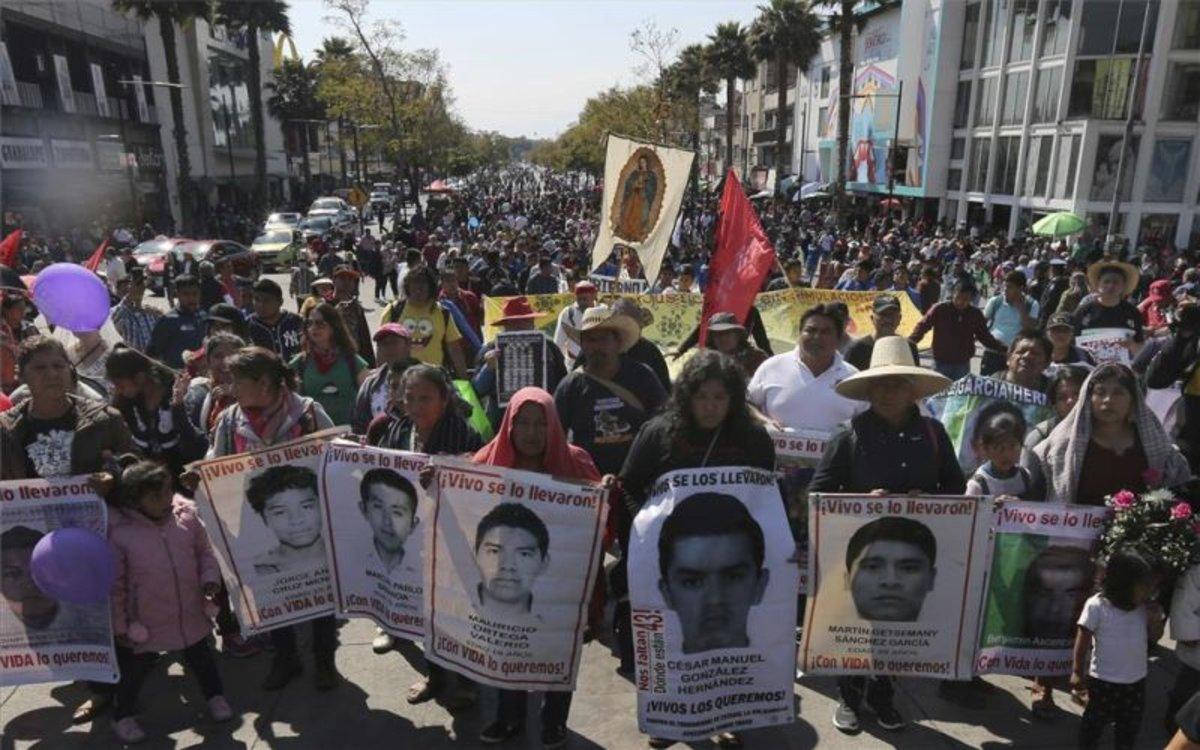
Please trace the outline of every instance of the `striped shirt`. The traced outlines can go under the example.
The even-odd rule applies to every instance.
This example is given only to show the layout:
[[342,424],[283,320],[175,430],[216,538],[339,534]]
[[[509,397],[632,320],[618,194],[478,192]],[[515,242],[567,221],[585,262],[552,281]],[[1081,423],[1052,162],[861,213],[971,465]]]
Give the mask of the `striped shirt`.
[[127,344],[138,351],[145,352],[149,344],[154,326],[161,316],[160,312],[140,306],[135,307],[123,300],[112,308],[111,318],[115,328]]

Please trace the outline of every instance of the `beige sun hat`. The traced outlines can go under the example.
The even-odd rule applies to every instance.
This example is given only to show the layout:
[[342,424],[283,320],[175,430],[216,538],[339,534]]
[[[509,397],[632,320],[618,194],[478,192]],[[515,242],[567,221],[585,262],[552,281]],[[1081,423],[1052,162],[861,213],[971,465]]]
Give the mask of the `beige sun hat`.
[[1100,276],[1105,272],[1113,270],[1121,273],[1125,280],[1124,296],[1129,296],[1137,290],[1140,279],[1140,270],[1132,264],[1115,260],[1100,260],[1087,267],[1087,277],[1089,288],[1094,291],[1098,289]]
[[637,342],[641,335],[641,331],[638,325],[632,318],[618,313],[607,305],[601,304],[592,307],[585,311],[578,329],[571,328],[566,330],[567,335],[572,339],[579,342],[582,333],[591,330],[611,329],[617,332],[620,337],[620,351],[625,352]]
[[951,384],[951,380],[937,372],[915,365],[907,338],[899,336],[887,336],[876,341],[873,348],[869,368],[853,375],[838,383],[835,387],[837,393],[847,398],[855,400],[868,400],[869,389],[874,380],[887,377],[907,377],[914,383],[917,399],[927,397],[943,390]]

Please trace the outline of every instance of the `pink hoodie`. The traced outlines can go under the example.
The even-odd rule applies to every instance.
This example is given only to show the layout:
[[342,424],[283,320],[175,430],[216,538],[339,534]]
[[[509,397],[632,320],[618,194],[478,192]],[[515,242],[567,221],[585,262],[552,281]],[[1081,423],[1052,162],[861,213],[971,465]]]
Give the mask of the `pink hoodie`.
[[158,524],[132,509],[113,509],[110,515],[109,542],[115,555],[116,577],[111,596],[114,636],[128,636],[130,625],[140,622],[147,630],[150,636],[145,642],[133,644],[135,653],[177,651],[196,643],[211,632],[212,622],[205,612],[204,583],[220,583],[219,567],[194,503],[178,495],[173,500],[172,514]]

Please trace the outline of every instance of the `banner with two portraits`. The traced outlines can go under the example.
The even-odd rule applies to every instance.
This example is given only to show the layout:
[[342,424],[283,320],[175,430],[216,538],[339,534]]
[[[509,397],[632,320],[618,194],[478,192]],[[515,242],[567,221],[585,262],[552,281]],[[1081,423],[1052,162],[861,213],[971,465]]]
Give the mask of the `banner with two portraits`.
[[794,719],[793,696],[796,609],[799,574],[794,545],[775,473],[747,467],[724,467],[673,471],[660,477],[633,523],[629,552],[629,583],[640,730],[652,736],[687,741],[704,739],[720,732],[789,723]]
[[195,498],[230,594],[230,604],[246,636],[334,613],[334,603],[326,554],[327,539],[318,474],[327,444],[343,430],[332,428],[263,450],[202,461],[189,466],[200,478]]

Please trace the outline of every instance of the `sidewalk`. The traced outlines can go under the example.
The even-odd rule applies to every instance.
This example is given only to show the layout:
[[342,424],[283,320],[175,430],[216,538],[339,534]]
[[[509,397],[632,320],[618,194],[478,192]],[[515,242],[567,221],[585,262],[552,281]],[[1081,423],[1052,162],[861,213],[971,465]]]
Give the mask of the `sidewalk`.
[[[220,726],[203,717],[203,702],[196,686],[175,661],[153,673],[143,692],[141,722],[149,737],[144,748],[283,748],[290,750],[345,748],[410,748],[424,750],[481,746],[476,736],[495,710],[494,692],[482,689],[479,706],[453,718],[434,702],[410,707],[403,699],[409,685],[419,677],[420,650],[403,643],[398,651],[377,657],[369,648],[375,627],[365,620],[352,620],[342,628],[338,664],[348,681],[332,693],[317,693],[312,686],[311,659],[305,674],[278,694],[258,690],[270,663],[268,653],[244,661],[219,657],[229,702],[242,715]],[[837,699],[833,678],[806,678],[796,686],[798,720],[791,726],[754,731],[745,736],[745,747],[768,749],[901,747],[906,748],[1074,748],[1080,710],[1061,693],[1055,693],[1063,714],[1053,722],[1036,722],[1030,718],[1027,680],[990,676],[991,691],[984,711],[970,711],[940,700],[934,680],[901,679],[897,685],[897,708],[915,722],[897,734],[880,731],[866,715],[862,735],[847,738],[829,722]],[[94,725],[70,726],[71,711],[85,698],[81,687],[62,684],[0,689],[0,748],[85,748],[95,750],[119,747],[106,718]],[[577,750],[642,750],[647,744],[636,728],[636,698],[632,684],[615,674],[616,661],[603,644],[591,643],[584,650],[582,671],[570,718],[568,747]],[[1174,677],[1175,663],[1165,640],[1152,661],[1146,692],[1147,706],[1139,747],[1162,748],[1168,739],[1161,725],[1165,695]],[[527,735],[502,747],[523,750],[540,748],[537,717],[530,713]],[[695,748],[716,746],[696,742]]]

